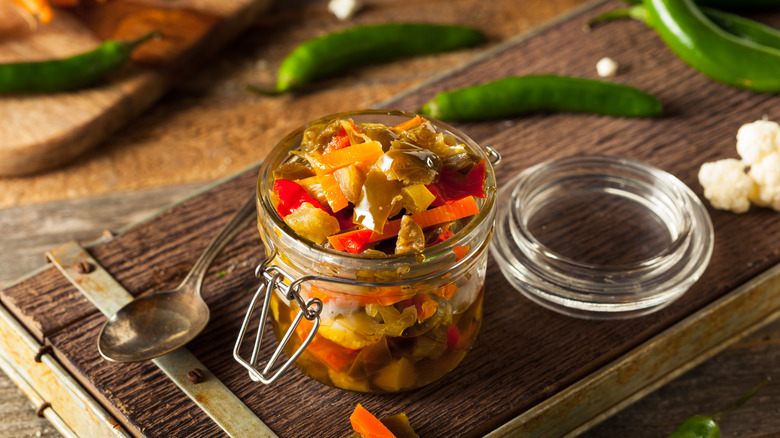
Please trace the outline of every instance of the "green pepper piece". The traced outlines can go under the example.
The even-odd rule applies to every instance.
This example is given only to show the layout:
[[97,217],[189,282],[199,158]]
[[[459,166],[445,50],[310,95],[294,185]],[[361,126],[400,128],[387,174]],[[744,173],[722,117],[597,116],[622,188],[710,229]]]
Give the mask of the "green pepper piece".
[[733,404],[726,409],[712,416],[699,415],[695,415],[689,418],[679,425],[675,431],[666,438],[720,438],[721,434],[720,429],[717,423],[722,418],[741,406],[765,385],[771,380],[768,378],[754,387]]
[[304,179],[315,175],[315,172],[308,166],[300,162],[290,162],[282,164],[278,169],[273,171],[273,176],[275,179],[294,180]]
[[393,212],[395,204],[400,204],[403,199],[401,193],[402,185],[398,182],[387,179],[384,172],[376,168],[372,168],[368,173],[364,182],[359,201],[354,210],[354,222],[374,231],[381,233],[389,216]]
[[735,36],[721,29],[703,15],[701,10],[690,0],[645,0],[643,4],[647,11],[647,22],[659,35],[677,56],[693,68],[714,80],[733,87],[759,92],[780,92],[780,50],[770,47],[761,45],[749,40]]
[[702,415],[696,415],[689,418],[682,423],[678,427],[674,432],[666,438],[718,438],[721,436],[719,427],[711,417]]
[[24,62],[4,64],[0,65],[0,94],[13,93],[32,93],[65,91],[84,87],[93,83],[121,67],[128,61],[133,50],[140,45],[161,35],[159,32],[152,32],[130,42],[114,40],[107,40],[93,50],[63,59],[32,62]]
[[380,419],[380,422],[386,426],[393,434],[397,438],[419,438],[419,436],[412,427],[406,414],[404,413],[400,413],[386,418]]
[[482,32],[474,28],[459,26],[407,23],[392,23],[378,25],[358,26],[312,39],[301,44],[284,59],[278,71],[276,92],[281,93],[298,89],[314,80],[334,75],[351,67],[406,57],[454,50],[483,43],[486,39]]
[[660,115],[663,109],[661,102],[651,94],[628,85],[598,80],[550,75],[531,75],[527,76],[514,76],[483,84],[437,94],[419,110],[421,114],[442,120],[478,120],[502,118],[520,115],[533,112],[556,111],[578,112],[627,117],[652,117]]
[[425,248],[425,239],[423,231],[419,224],[418,224],[412,220],[410,215],[404,215],[401,219],[401,224],[396,243],[395,254],[399,254],[420,251]]
[[441,168],[441,161],[437,155],[433,152],[401,141],[394,141],[392,148],[388,151],[377,161],[377,165],[385,174],[388,179],[399,181],[405,186],[420,184],[430,184],[437,179],[439,169]]

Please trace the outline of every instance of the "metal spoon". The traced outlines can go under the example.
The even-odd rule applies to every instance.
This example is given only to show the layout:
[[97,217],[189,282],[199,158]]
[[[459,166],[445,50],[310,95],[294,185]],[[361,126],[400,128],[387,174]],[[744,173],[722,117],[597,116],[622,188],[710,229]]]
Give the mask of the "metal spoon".
[[157,292],[137,298],[124,306],[107,321],[100,332],[98,340],[98,350],[104,358],[117,362],[135,362],[155,358],[181,347],[193,339],[205,328],[210,316],[209,308],[201,296],[201,287],[207,270],[216,256],[243,228],[255,212],[254,197],[244,204],[241,208],[213,239],[193,266],[185,278],[175,289]]

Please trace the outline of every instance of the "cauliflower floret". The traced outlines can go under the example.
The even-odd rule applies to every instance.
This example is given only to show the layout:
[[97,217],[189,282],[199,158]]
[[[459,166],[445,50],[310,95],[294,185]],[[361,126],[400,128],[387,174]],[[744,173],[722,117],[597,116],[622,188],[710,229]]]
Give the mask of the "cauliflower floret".
[[750,199],[757,205],[770,207],[777,211],[780,211],[780,152],[773,152],[751,166],[749,173],[750,178],[755,182],[757,189],[751,192]]
[[616,75],[618,71],[619,67],[618,63],[610,58],[605,57],[597,62],[596,66],[597,74],[601,77],[612,77]]
[[352,17],[362,6],[362,2],[358,0],[331,0],[328,5],[329,11],[334,14],[337,18],[341,20],[345,20]]
[[704,195],[714,208],[740,213],[748,211],[750,204],[748,196],[754,184],[750,177],[745,172],[745,165],[737,159],[724,159],[703,164],[699,170],[698,177],[700,183],[704,189]]
[[737,134],[737,152],[741,156],[743,164],[750,165],[758,162],[771,153],[776,151],[780,151],[780,125],[772,121],[758,120],[741,126]]

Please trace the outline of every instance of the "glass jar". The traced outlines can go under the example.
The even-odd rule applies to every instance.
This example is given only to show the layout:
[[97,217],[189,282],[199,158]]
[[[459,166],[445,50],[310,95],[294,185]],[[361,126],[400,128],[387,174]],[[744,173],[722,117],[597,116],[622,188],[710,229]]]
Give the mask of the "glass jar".
[[[278,288],[269,293],[269,314],[276,336],[289,358],[311,338],[294,364],[302,371],[319,382],[347,390],[378,393],[408,390],[431,383],[456,367],[474,343],[482,321],[482,308],[489,242],[492,236],[495,211],[496,182],[490,156],[463,133],[441,122],[430,120],[437,131],[453,137],[486,163],[486,199],[477,199],[480,211],[450,238],[418,252],[380,257],[342,252],[316,245],[298,236],[277,213],[271,198],[274,169],[295,157],[289,153],[299,148],[303,134],[308,127],[338,119],[351,119],[357,123],[371,122],[394,126],[416,115],[400,111],[368,110],[332,115],[312,122],[296,130],[283,139],[269,155],[261,167],[257,189],[258,227],[270,261],[265,265],[277,273],[283,273],[287,286],[299,279],[295,288],[301,299],[295,299]],[[314,298],[322,302],[317,321],[298,316]]]
[[491,252],[503,274],[511,284],[525,296],[536,303],[565,315],[587,319],[623,319],[646,315],[667,306],[688,290],[700,277],[708,265],[713,249],[713,226],[705,206],[690,188],[671,174],[643,163],[614,156],[578,155],[538,164],[522,172],[503,185],[498,195],[496,237],[491,245]]

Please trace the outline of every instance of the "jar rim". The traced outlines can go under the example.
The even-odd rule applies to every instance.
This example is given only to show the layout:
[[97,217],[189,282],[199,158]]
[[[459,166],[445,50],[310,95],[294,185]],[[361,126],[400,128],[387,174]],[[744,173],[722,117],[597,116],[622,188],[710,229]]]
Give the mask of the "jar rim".
[[452,253],[452,249],[462,243],[463,238],[472,235],[479,226],[487,222],[492,225],[496,202],[496,182],[495,173],[490,158],[483,148],[467,135],[458,129],[438,120],[423,116],[422,117],[436,127],[438,132],[448,132],[456,137],[458,141],[467,145],[470,150],[486,161],[486,179],[485,186],[486,198],[477,200],[480,210],[464,227],[447,240],[427,247],[421,251],[399,254],[393,254],[382,257],[363,254],[354,254],[323,247],[299,236],[278,214],[269,196],[272,190],[271,183],[271,174],[276,162],[280,163],[287,159],[290,150],[294,149],[296,141],[309,127],[325,123],[337,119],[349,118],[357,116],[388,116],[409,119],[419,115],[413,112],[393,109],[366,109],[341,112],[324,116],[303,125],[286,135],[269,153],[261,166],[257,181],[256,197],[258,205],[280,230],[310,251],[330,257],[341,258],[352,261],[380,261],[386,264],[407,266],[419,263],[421,254],[426,262]]

